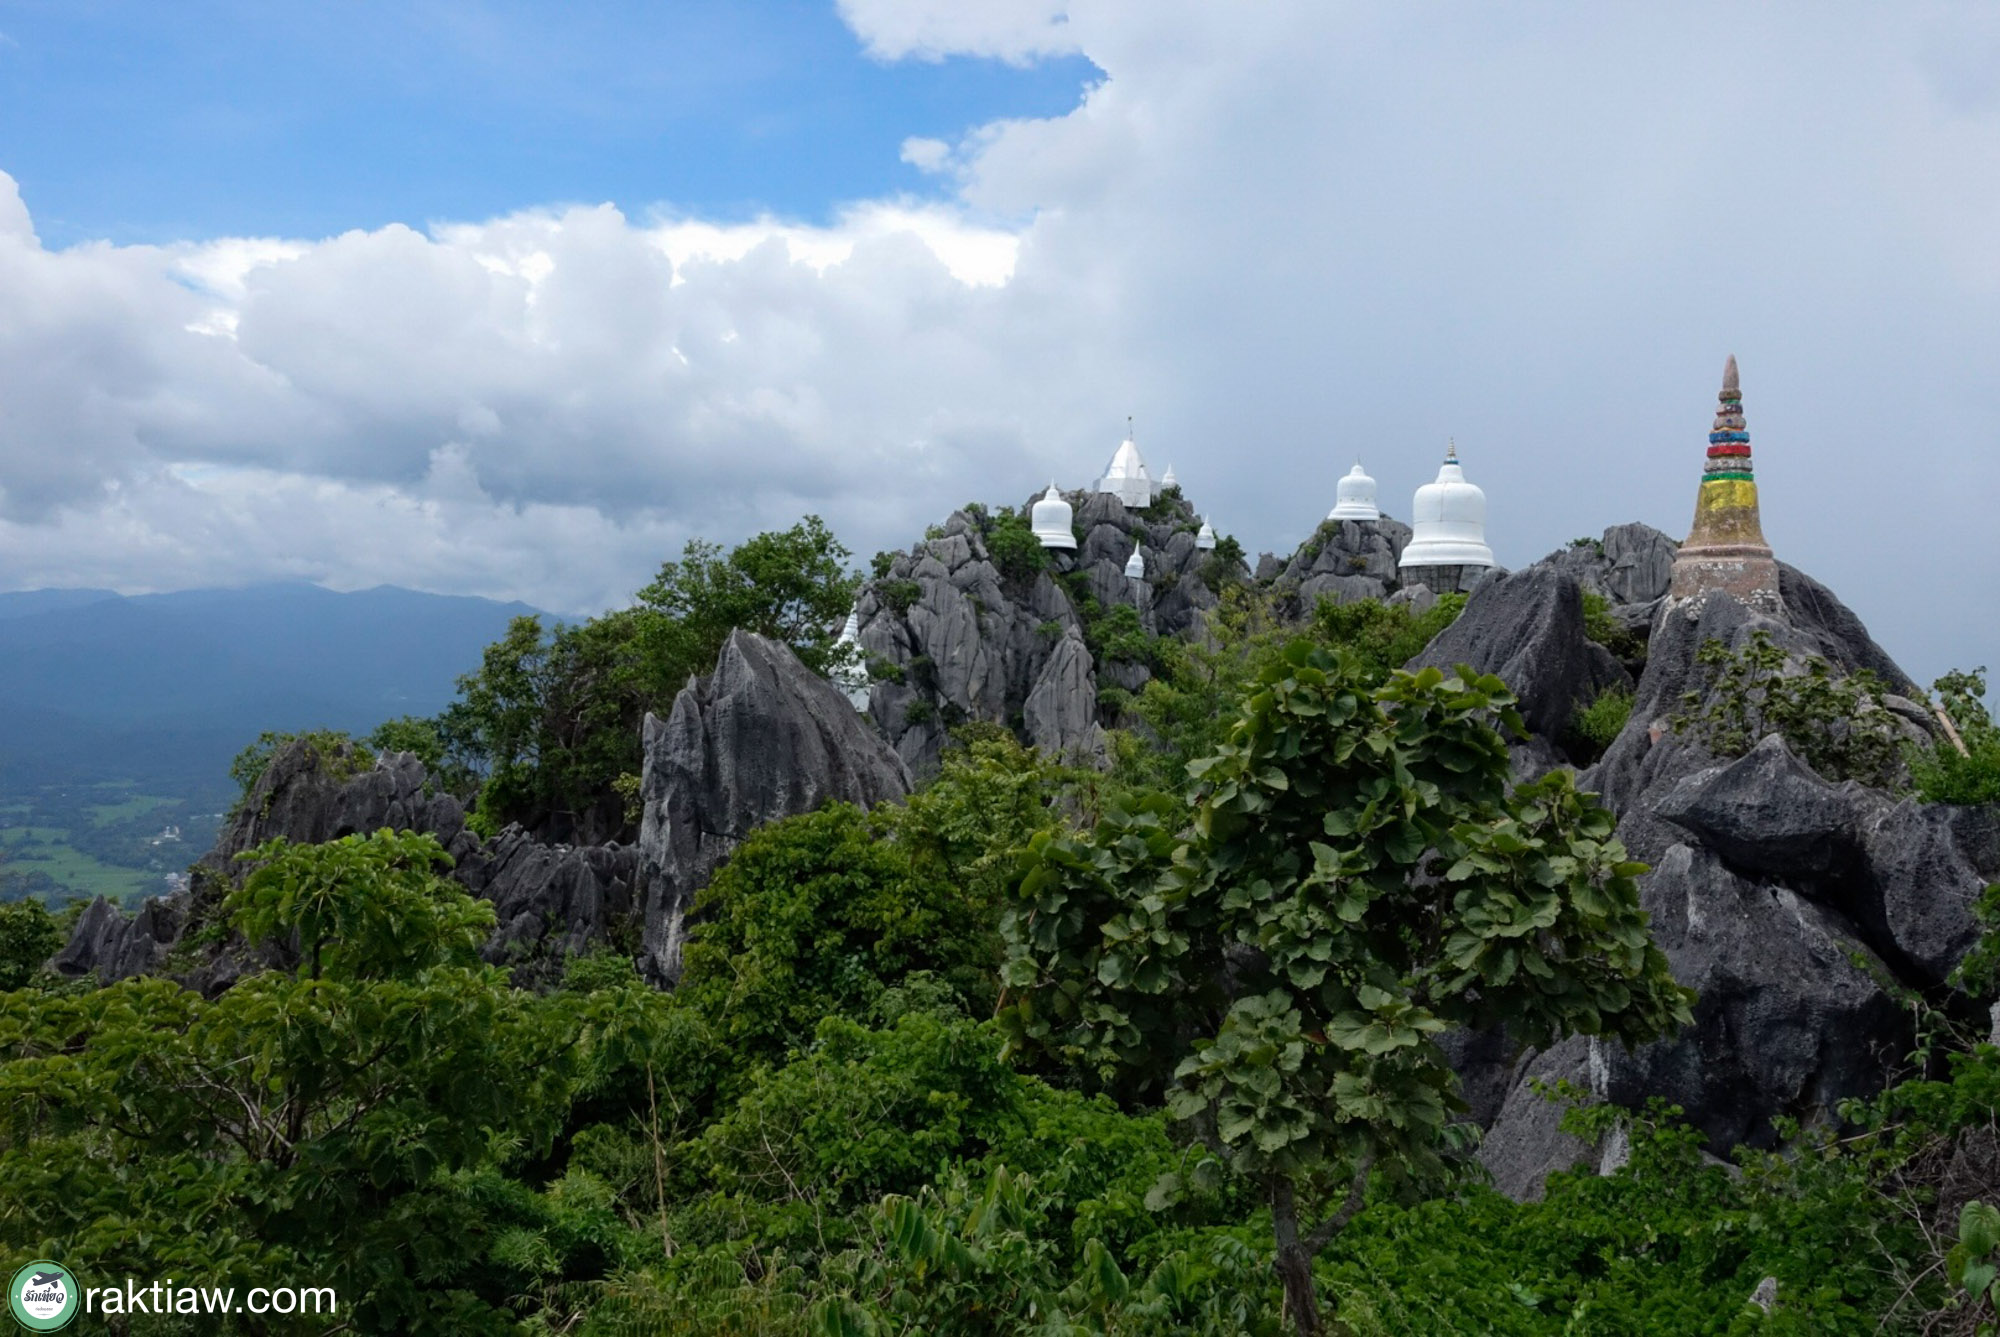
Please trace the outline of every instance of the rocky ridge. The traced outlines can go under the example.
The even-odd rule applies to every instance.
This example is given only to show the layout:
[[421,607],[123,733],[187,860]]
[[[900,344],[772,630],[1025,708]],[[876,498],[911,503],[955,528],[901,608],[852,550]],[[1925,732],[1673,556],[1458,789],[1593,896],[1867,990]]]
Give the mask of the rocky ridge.
[[[1774,735],[1741,758],[1718,759],[1674,725],[1676,716],[1705,709],[1716,689],[1697,669],[1696,652],[1710,639],[1738,649],[1761,631],[1794,657],[1822,656],[1844,671],[1872,670],[1892,689],[1916,694],[1912,683],[1829,590],[1796,570],[1781,567],[1784,616],[1757,613],[1726,594],[1666,601],[1657,556],[1625,562],[1633,580],[1620,589],[1605,578],[1619,565],[1608,536],[1602,552],[1569,550],[1475,594],[1452,633],[1493,660],[1523,617],[1508,587],[1534,571],[1547,597],[1566,603],[1571,585],[1644,598],[1611,609],[1628,626],[1647,609],[1647,653],[1629,720],[1601,759],[1578,777],[1619,815],[1619,838],[1652,869],[1640,879],[1642,899],[1678,980],[1699,992],[1693,1028],[1630,1054],[1590,1039],[1571,1039],[1544,1053],[1511,1054],[1491,1040],[1465,1044],[1467,1085],[1487,1094],[1491,1122],[1480,1154],[1505,1192],[1533,1196],[1549,1171],[1601,1155],[1556,1131],[1557,1113],[1531,1089],[1532,1080],[1565,1078],[1622,1105],[1660,1096],[1680,1106],[1717,1153],[1742,1143],[1771,1146],[1773,1116],[1828,1120],[1841,1100],[1878,1091],[1912,1045],[1904,990],[1939,994],[1945,978],[1976,935],[1969,907],[1984,885],[2000,875],[2000,812],[1930,805],[1818,776]],[[1526,699],[1560,700],[1591,655],[1564,617],[1544,617],[1542,634],[1513,652],[1514,689]],[[1930,718],[1912,700],[1891,698],[1902,728],[1920,733]],[[1547,744],[1547,713],[1532,744]]]
[[[1831,591],[1793,568],[1781,567],[1782,617],[1755,611],[1722,594],[1674,603],[1667,596],[1676,544],[1645,525],[1621,525],[1475,586],[1465,611],[1410,666],[1467,664],[1502,677],[1519,696],[1530,736],[1513,744],[1517,776],[1591,761],[1572,729],[1578,712],[1609,690],[1634,694],[1628,723],[1578,780],[1618,813],[1620,839],[1647,864],[1641,895],[1677,977],[1700,992],[1693,1028],[1631,1054],[1583,1038],[1523,1053],[1499,1033],[1450,1040],[1484,1141],[1481,1155],[1504,1190],[1530,1196],[1551,1169],[1609,1155],[1559,1134],[1556,1110],[1532,1091],[1533,1079],[1564,1077],[1622,1104],[1661,1095],[1682,1106],[1714,1150],[1770,1142],[1772,1117],[1828,1118],[1840,1099],[1877,1090],[1910,1046],[1904,990],[1945,997],[1945,978],[1974,936],[1969,904],[2000,872],[2000,811],[1930,806],[1817,774],[1774,737],[1739,759],[1716,758],[1672,725],[1691,691],[1699,706],[1712,690],[1695,663],[1704,641],[1740,647],[1761,631],[1788,652],[1879,675],[1901,727],[1915,736],[1932,728],[1918,690]],[[188,892],[128,914],[94,903],[54,964],[67,975],[171,972],[212,991],[259,962],[241,943],[192,961],[176,948],[212,909],[239,853],[274,835],[317,841],[385,825],[433,832],[458,861],[452,876],[494,903],[499,923],[486,955],[539,979],[568,954],[603,942],[631,952],[657,984],[674,980],[694,896],[738,842],[758,825],[838,799],[866,804],[897,799],[936,764],[949,727],[966,720],[996,721],[1045,750],[1088,763],[1104,755],[1105,687],[1136,692],[1151,674],[1112,621],[1153,635],[1198,636],[1224,572],[1194,544],[1195,514],[1175,493],[1139,512],[1104,494],[1072,494],[1078,549],[1028,554],[976,507],[955,513],[863,588],[856,615],[871,680],[865,716],[780,646],[738,632],[708,678],[689,683],[666,716],[645,721],[644,830],[638,847],[541,845],[516,829],[482,841],[451,798],[427,794],[421,767],[408,757],[322,759],[294,747],[278,755]],[[1409,531],[1386,521],[1326,523],[1290,559],[1261,559],[1257,578],[1296,613],[1322,597],[1428,605],[1429,590],[1400,582],[1394,564]],[[1136,545],[1145,576],[1123,574]]]
[[386,828],[434,835],[455,863],[449,874],[471,893],[493,903],[497,923],[482,955],[529,985],[558,976],[565,956],[602,946],[634,953],[648,976],[664,983],[677,974],[678,944],[693,897],[736,841],[759,825],[839,799],[867,804],[907,794],[908,776],[886,744],[862,723],[840,692],[783,646],[740,630],[726,644],[713,674],[684,688],[667,720],[647,719],[642,840],[635,846],[545,844],[513,825],[487,840],[468,829],[458,800],[430,792],[423,766],[407,753],[367,757],[350,746],[327,754],[300,740],[277,751],[211,852],[198,863],[188,891],[150,900],[129,916],[101,897],[87,908],[68,942],[49,964],[59,975],[112,980],[140,974],[169,974],[210,995],[281,956],[269,946],[230,941],[197,951],[180,950],[192,930],[211,921],[244,868],[236,857],[275,837],[313,844]]
[[[1091,491],[1064,494],[1073,507],[1077,550],[1035,549],[1028,561],[995,556],[993,517],[970,510],[956,511],[926,539],[891,560],[883,574],[864,587],[857,605],[858,637],[872,680],[868,715],[916,776],[932,774],[950,728],[966,721],[989,721],[1010,728],[1029,743],[1081,763],[1101,762],[1105,751],[1098,697],[1100,684],[1138,691],[1151,676],[1145,663],[1094,654],[1091,643],[1098,619],[1115,609],[1130,609],[1143,632],[1173,637],[1192,633],[1202,611],[1217,604],[1216,584],[1204,571],[1212,555],[1195,547],[1199,521],[1187,503],[1171,491],[1145,510],[1129,510],[1115,496]],[[1136,544],[1146,572],[1136,580],[1123,573]]]

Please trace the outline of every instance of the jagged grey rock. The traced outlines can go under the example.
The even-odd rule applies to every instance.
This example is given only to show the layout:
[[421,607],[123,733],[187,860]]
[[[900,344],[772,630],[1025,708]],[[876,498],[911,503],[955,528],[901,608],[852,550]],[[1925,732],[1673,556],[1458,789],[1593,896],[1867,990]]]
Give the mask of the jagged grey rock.
[[1096,694],[1092,658],[1079,632],[1070,631],[1056,647],[1029,694],[1024,707],[1025,723],[1030,743],[1072,763],[1092,764],[1102,760],[1106,740],[1095,718]]
[[1979,935],[1971,909],[1986,884],[2000,871],[1980,836],[1979,811],[1899,800],[1851,781],[1830,784],[1796,757],[1781,737],[1766,737],[1745,757],[1691,774],[1674,784],[1654,807],[1655,815],[1695,836],[1731,866],[1748,875],[1778,879],[1853,919],[1905,982],[1928,987],[1941,983]]
[[1267,577],[1260,561],[1258,580],[1272,584],[1285,611],[1297,617],[1309,614],[1322,597],[1345,603],[1367,598],[1384,598],[1401,587],[1401,576],[1396,562],[1411,536],[1410,527],[1386,516],[1374,521],[1325,520],[1280,569]]
[[[1695,660],[1709,639],[1737,649],[1761,631],[1791,654],[1820,654],[1844,671],[1868,668],[1892,686],[1909,681],[1843,605],[1815,581],[1781,567],[1784,615],[1768,617],[1721,593],[1654,603],[1648,655],[1629,722],[1599,763],[1578,778],[1620,814],[1619,838],[1654,869],[1640,880],[1643,901],[1678,980],[1700,991],[1694,1028],[1629,1055],[1604,1050],[1598,1092],[1623,1104],[1659,1095],[1683,1106],[1714,1148],[1769,1143],[1771,1116],[1827,1117],[1840,1099],[1877,1090],[1911,1038],[1894,989],[1937,986],[1973,938],[1968,903],[2000,869],[2000,813],[1925,805],[1815,775],[1778,739],[1765,739],[1747,757],[1719,762],[1674,723],[1682,712],[1704,710],[1715,690]],[[1537,1115],[1511,1092],[1488,1137],[1505,1157],[1505,1185],[1518,1195],[1549,1169],[1572,1163],[1574,1150],[1542,1137]],[[1635,559],[1622,595],[1638,599],[1653,589],[1643,570],[1654,558]]]
[[1477,1156],[1499,1191],[1519,1201],[1538,1201],[1543,1195],[1548,1174],[1588,1164],[1597,1157],[1597,1149],[1559,1128],[1566,1104],[1547,1098],[1536,1089],[1537,1083],[1567,1082],[1594,1095],[1603,1095],[1594,1083],[1590,1039],[1574,1036],[1543,1052],[1529,1051],[1515,1064],[1500,1111],[1479,1144]]
[[353,744],[327,751],[297,739],[279,748],[243,800],[212,850],[200,863],[222,874],[236,869],[235,857],[277,836],[298,844],[315,844],[384,828],[431,833],[452,853],[464,829],[464,810],[451,796],[426,793],[427,775],[421,763],[409,753],[386,753],[374,758]]
[[1438,667],[1448,672],[1461,663],[1500,677],[1519,698],[1519,711],[1530,731],[1550,743],[1562,738],[1574,710],[1608,687],[1630,682],[1622,667],[1585,637],[1580,587],[1574,578],[1548,565],[1539,565],[1481,582],[1459,617],[1410,662],[1408,668]]
[[1437,604],[1437,597],[1426,584],[1419,583],[1404,585],[1394,593],[1388,596],[1385,602],[1391,606],[1407,606],[1413,614],[1420,614],[1427,612]]
[[492,839],[468,851],[454,870],[454,876],[473,894],[493,902],[497,927],[481,955],[495,964],[517,964],[526,960],[550,963],[587,950],[617,935],[614,930],[633,916],[641,864],[638,847],[615,844],[584,846],[547,845],[517,826],[511,826]]
[[677,980],[692,900],[731,851],[757,827],[840,799],[865,806],[906,797],[910,788],[908,769],[830,682],[806,668],[785,645],[739,629],[725,641],[713,673],[683,688],[665,721],[649,713],[644,722],[643,819],[640,847],[644,892],[641,973],[661,985]]
[[135,914],[127,915],[101,895],[93,900],[78,920],[66,945],[48,962],[50,970],[69,979],[94,974],[103,982],[158,972],[183,931],[189,910],[189,894],[182,892],[166,897],[148,899]]
[[1600,595],[1618,605],[1647,605],[1668,593],[1673,561],[1679,545],[1667,535],[1645,524],[1631,523],[1607,528],[1599,540],[1579,540],[1551,554],[1537,565],[1551,565],[1574,578],[1584,590]]
[[[981,521],[963,510],[951,516],[934,536],[890,560],[886,576],[864,588],[857,603],[860,644],[875,670],[867,715],[916,776],[934,772],[951,726],[970,719],[999,723],[1032,742],[1028,704],[1067,637],[1082,625],[1077,598],[1086,592],[1102,609],[1133,608],[1146,632],[1168,636],[1194,635],[1202,612],[1217,602],[1202,576],[1204,554],[1195,547],[1196,517],[1186,502],[1172,496],[1142,510],[1129,510],[1114,496],[1092,492],[1068,494],[1080,548],[1042,552],[1042,570],[1003,574],[989,550]],[[1147,674],[1142,665],[1114,663],[1093,665],[1105,682],[1143,683]],[[1077,702],[1073,664],[1058,671],[1065,711]],[[1136,545],[1143,557],[1145,577],[1135,581],[1123,572]],[[1036,709],[1046,737],[1052,703],[1046,690]],[[1081,729],[1066,724],[1058,731],[1074,743]],[[1098,710],[1093,679],[1088,702],[1094,723]],[[1081,584],[1074,596],[1066,577]]]

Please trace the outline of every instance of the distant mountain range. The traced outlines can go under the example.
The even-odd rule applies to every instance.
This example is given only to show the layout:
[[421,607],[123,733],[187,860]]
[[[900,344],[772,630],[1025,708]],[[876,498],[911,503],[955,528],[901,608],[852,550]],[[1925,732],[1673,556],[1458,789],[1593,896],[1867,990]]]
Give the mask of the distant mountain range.
[[512,617],[537,612],[525,604],[421,593],[388,586],[342,594],[309,584],[288,583],[129,597],[102,590],[40,590],[0,594],[0,785],[10,789],[119,779],[182,790],[224,782],[229,760],[262,731],[332,728],[361,732],[392,716],[434,714],[453,698],[455,678],[476,668],[484,647],[501,636]]

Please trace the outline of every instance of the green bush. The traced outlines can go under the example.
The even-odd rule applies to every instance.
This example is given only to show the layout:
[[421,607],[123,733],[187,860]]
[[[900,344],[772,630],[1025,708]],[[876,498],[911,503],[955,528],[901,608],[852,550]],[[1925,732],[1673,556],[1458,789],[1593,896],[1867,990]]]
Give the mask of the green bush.
[[1933,684],[1966,749],[1963,753],[1945,740],[1930,748],[1911,748],[1908,758],[1911,781],[1923,801],[1965,805],[2000,802],[2000,726],[1996,726],[1985,704],[1985,668],[1968,672],[1952,671]]
[[0,903],[0,992],[20,989],[28,985],[44,963],[62,947],[66,937],[63,927],[39,900],[25,899],[9,903]]
[[1455,593],[1440,596],[1431,608],[1417,614],[1407,605],[1391,605],[1373,598],[1342,603],[1330,596],[1320,598],[1310,617],[1306,631],[1316,640],[1356,656],[1368,681],[1378,684],[1422,651],[1439,632],[1456,620],[1466,604],[1467,595]]
[[922,588],[919,582],[911,579],[879,581],[875,590],[883,603],[898,615],[904,614],[922,597]]
[[1019,585],[1029,585],[1048,564],[1047,551],[1033,534],[1029,517],[1010,508],[1002,508],[984,527],[984,538],[989,556],[1004,578]]
[[1633,709],[1634,695],[1630,690],[1614,689],[1602,693],[1584,709],[1577,712],[1572,722],[1572,728],[1594,751],[1595,755],[1601,755],[1624,729]]
[[1760,629],[1738,651],[1713,638],[1699,648],[1696,661],[1705,677],[1707,691],[1695,689],[1683,694],[1684,709],[1673,717],[1672,728],[1691,735],[1717,757],[1745,756],[1763,737],[1778,734],[1812,768],[1827,780],[1854,780],[1883,789],[1897,786],[1904,766],[1900,729],[1881,701],[1883,686],[1871,671],[1843,675],[1821,656],[1807,654],[1795,671],[1792,657]]
[[1611,603],[1605,596],[1587,590],[1581,595],[1586,636],[1625,661],[1641,656],[1644,648],[1643,642],[1610,612]]

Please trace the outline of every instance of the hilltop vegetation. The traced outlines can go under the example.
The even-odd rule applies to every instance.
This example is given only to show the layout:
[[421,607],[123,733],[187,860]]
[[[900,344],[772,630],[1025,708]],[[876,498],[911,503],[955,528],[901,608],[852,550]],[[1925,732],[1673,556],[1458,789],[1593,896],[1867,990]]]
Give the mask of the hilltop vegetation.
[[[1294,620],[1235,563],[1198,636],[1163,636],[1101,604],[1077,631],[1106,663],[1145,664],[1146,680],[1097,702],[1108,764],[1094,770],[1030,748],[1004,722],[962,722],[906,804],[826,805],[751,831],[699,895],[677,989],[647,988],[619,945],[566,959],[557,975],[518,976],[486,958],[495,909],[448,879],[436,839],[395,832],[255,848],[186,953],[241,935],[268,965],[207,997],[164,978],[66,982],[36,971],[61,931],[40,905],[0,906],[0,1156],[0,1265],[53,1256],[89,1279],[174,1275],[245,1287],[300,1277],[336,1287],[353,1332],[618,1334],[1969,1333],[1993,1319],[1991,1201],[2000,1054],[1971,1023],[2000,991],[2000,890],[1950,995],[1908,995],[1918,1037],[1889,1090],[1720,1165],[1671,1107],[1623,1109],[1552,1088],[1573,1133],[1605,1154],[1521,1204],[1495,1193],[1472,1154],[1478,1134],[1442,1040],[1452,1027],[1505,1025],[1516,1044],[1595,1035],[1609,1048],[1677,1031],[1693,1001],[1670,979],[1609,812],[1560,768],[1533,784],[1510,784],[1515,698],[1490,674],[1400,671],[1465,605],[1321,601]],[[637,745],[624,737],[742,619],[825,667],[853,590],[832,537],[813,521],[729,553],[696,545],[627,611],[567,629],[517,621],[440,716],[391,720],[370,741],[423,754],[436,783],[474,798],[484,819],[628,833]],[[1847,737],[1869,680],[1833,671],[1773,683],[1756,651],[1707,656],[1745,707],[1712,722],[1721,756],[1773,732],[1882,777],[1884,757]],[[1993,727],[1962,680],[1966,756],[1906,755],[1925,793],[1972,802]],[[1576,728],[1601,753],[1633,708],[1630,692]],[[133,1315],[129,1333],[214,1332],[213,1320]],[[238,759],[246,791],[281,740],[272,735]],[[1044,574],[1020,544],[999,539],[1015,582]]]

